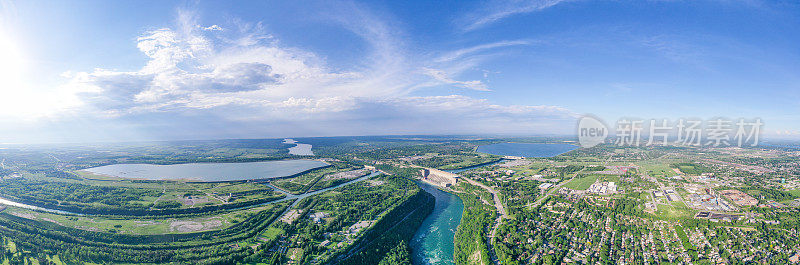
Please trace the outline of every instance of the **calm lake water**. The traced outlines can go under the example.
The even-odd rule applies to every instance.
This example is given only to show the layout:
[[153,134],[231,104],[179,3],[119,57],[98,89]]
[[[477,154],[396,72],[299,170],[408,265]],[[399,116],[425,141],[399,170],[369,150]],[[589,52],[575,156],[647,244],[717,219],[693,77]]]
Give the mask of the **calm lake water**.
[[292,175],[303,171],[328,165],[323,161],[300,159],[295,160],[286,160],[240,163],[193,163],[169,165],[137,164],[119,164],[90,168],[85,170],[93,173],[126,178],[136,178],[156,180],[184,179],[202,181],[229,181],[272,178]]
[[295,144],[295,146],[294,147],[288,148],[290,154],[294,155],[313,156],[314,154],[312,150],[312,145],[310,144],[306,144],[300,143],[292,139],[284,139],[283,143],[290,144]]
[[410,243],[412,251],[413,264],[453,264],[454,250],[454,238],[456,230],[461,220],[464,206],[460,198],[453,194],[442,191],[428,184],[421,182],[416,182],[420,187],[431,194],[435,197],[435,207],[433,211],[423,222]]
[[568,144],[548,144],[526,143],[499,143],[489,145],[479,146],[477,150],[479,152],[497,155],[508,156],[531,157],[550,157],[562,154],[575,149],[579,148],[579,146]]

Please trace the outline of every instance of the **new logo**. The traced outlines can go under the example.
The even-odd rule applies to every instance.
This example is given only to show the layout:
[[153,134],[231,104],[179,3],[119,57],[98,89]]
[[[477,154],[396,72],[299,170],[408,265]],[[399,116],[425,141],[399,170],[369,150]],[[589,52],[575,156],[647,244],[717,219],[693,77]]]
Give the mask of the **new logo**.
[[585,115],[579,120],[578,125],[578,137],[581,147],[588,148],[592,147],[604,142],[609,133],[606,125],[598,118],[589,115]]

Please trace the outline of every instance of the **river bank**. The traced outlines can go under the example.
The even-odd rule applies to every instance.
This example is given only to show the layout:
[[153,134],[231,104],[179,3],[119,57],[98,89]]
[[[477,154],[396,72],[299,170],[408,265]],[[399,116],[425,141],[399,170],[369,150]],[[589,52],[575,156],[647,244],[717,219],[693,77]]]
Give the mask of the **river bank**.
[[[421,181],[415,182],[422,188],[432,194],[435,198],[436,205],[432,213],[423,222],[410,243],[413,264],[454,264],[455,252],[455,237],[459,226],[462,222],[464,211],[464,204],[461,198],[456,194],[442,190],[435,186]],[[444,171],[452,173],[458,173],[503,162],[507,159],[498,159],[498,160],[462,168]]]
[[[284,195],[285,197],[260,203],[243,205],[238,207],[226,208],[221,210],[229,211],[250,208],[290,200],[295,200],[292,206],[293,206],[302,199],[340,187],[363,181],[383,173],[375,171],[370,174],[345,183],[319,190],[307,192],[302,194],[294,194],[288,193],[268,183],[264,184],[267,186]],[[5,198],[0,197],[0,204],[23,208],[32,210],[67,215],[90,216],[125,216],[123,215],[116,215],[102,214],[87,212],[68,211],[60,209],[42,207],[31,204],[9,200]]]
[[463,204],[460,198],[455,195],[441,190],[436,187],[426,183],[417,181],[416,183],[424,190],[434,196],[435,200],[435,206],[432,213],[424,220],[415,234],[410,244],[412,251],[412,260],[413,264],[442,264],[446,265],[453,264],[454,250],[454,243],[455,233],[462,218],[463,210]]

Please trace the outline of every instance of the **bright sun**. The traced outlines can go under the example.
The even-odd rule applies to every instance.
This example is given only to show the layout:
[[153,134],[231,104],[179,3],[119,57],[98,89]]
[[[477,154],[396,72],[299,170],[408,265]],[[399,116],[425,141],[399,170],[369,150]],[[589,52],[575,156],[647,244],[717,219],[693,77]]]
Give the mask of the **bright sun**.
[[20,51],[13,41],[7,35],[0,31],[0,87],[2,87],[2,91],[6,91],[12,86],[19,85],[24,65],[23,57]]
[[15,116],[24,118],[33,114],[41,108],[38,103],[31,90],[29,85],[25,81],[26,61],[16,42],[7,34],[0,29],[0,116]]
[[71,95],[59,89],[55,86],[51,87],[36,82],[33,74],[40,75],[44,73],[33,72],[34,65],[30,64],[30,60],[25,56],[25,52],[18,41],[0,27],[0,119],[14,118],[22,120],[34,120],[40,117],[56,114],[65,107],[75,106],[77,104]]

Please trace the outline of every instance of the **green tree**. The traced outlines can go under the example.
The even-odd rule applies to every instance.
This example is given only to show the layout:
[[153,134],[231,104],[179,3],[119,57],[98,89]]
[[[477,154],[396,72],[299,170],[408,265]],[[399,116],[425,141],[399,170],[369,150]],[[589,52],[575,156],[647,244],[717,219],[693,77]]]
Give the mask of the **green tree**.
[[380,261],[379,265],[411,265],[410,252],[407,245],[404,241],[400,241],[397,246],[390,250],[390,252]]

